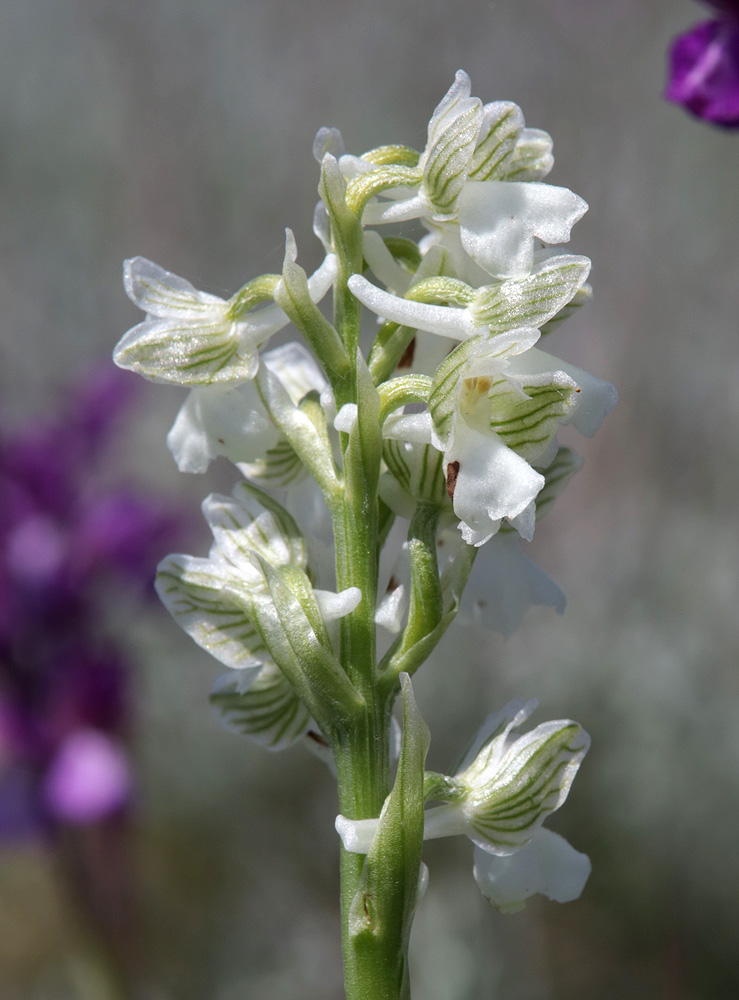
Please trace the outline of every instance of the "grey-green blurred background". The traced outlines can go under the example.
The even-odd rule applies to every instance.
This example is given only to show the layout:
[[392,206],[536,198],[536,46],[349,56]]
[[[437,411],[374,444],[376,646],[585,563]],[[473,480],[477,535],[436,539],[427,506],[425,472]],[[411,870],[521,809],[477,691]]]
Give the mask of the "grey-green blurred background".
[[[738,976],[739,672],[738,544],[739,310],[739,135],[704,126],[661,99],[668,42],[704,14],[689,0],[461,0],[7,0],[0,11],[0,214],[3,411],[17,420],[48,407],[56,389],[90,361],[104,358],[139,314],[122,294],[121,259],[142,253],[211,292],[227,295],[254,274],[280,269],[285,225],[295,229],[302,263],[310,270],[320,258],[310,226],[318,175],[310,144],[319,125],[338,125],[353,152],[391,141],[423,146],[428,116],[462,66],[483,100],[511,99],[522,105],[528,125],[548,129],[556,142],[553,182],[570,187],[591,204],[570,245],[593,259],[594,302],[556,336],[550,350],[618,385],[621,403],[593,442],[576,442],[587,463],[536,535],[533,553],[569,596],[565,616],[534,608],[512,640],[458,628],[418,678],[416,695],[432,730],[431,767],[448,768],[486,713],[518,695],[540,699],[539,719],[573,716],[591,732],[594,743],[565,809],[550,823],[593,859],[593,875],[581,900],[565,907],[537,900],[518,916],[501,919],[481,898],[471,877],[471,844],[446,840],[428,845],[431,883],[417,920],[412,952],[418,1000],[736,997]],[[205,701],[217,669],[161,612],[127,624],[141,664],[137,752],[142,790],[137,855],[145,969],[141,997],[160,1000],[339,999],[336,797],[327,771],[302,749],[274,757],[217,728]],[[4,998],[77,997],[64,958],[75,946],[39,854],[26,850],[0,856],[0,992]],[[146,385],[126,450],[126,471],[195,510],[202,496],[234,478],[225,464],[204,479],[178,475],[163,440],[183,396],[176,390]]]

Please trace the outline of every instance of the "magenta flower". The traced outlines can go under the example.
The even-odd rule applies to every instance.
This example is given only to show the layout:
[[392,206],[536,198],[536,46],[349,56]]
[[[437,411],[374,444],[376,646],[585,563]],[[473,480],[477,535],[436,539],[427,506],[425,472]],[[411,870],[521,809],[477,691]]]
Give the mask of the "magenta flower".
[[156,561],[169,549],[176,520],[163,505],[133,491],[104,485],[112,434],[131,401],[135,387],[115,369],[91,374],[57,417],[31,423],[0,441],[0,838],[53,832],[59,824],[85,825],[122,812],[134,792],[125,743],[131,715],[130,694],[132,667],[125,654],[106,633],[104,596],[109,585],[151,592]]
[[699,118],[727,127],[739,127],[739,0],[706,0],[717,11],[718,17],[698,24],[690,31],[676,38],[671,48],[668,86],[665,93],[666,99],[683,106]]

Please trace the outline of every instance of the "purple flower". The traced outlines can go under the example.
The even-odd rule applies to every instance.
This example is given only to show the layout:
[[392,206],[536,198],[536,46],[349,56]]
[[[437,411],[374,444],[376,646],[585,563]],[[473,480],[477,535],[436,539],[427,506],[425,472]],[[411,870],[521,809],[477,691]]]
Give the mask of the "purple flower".
[[719,16],[715,19],[699,23],[690,31],[676,38],[671,48],[669,78],[665,96],[668,100],[681,105],[698,117],[726,127],[739,127],[739,0],[709,0],[709,4],[715,9]]
[[132,781],[126,752],[121,744],[98,730],[87,728],[74,731],[63,741],[43,780],[43,794],[48,810],[57,818],[70,824],[86,824],[94,822],[119,810],[126,804],[132,790]]
[[69,397],[58,416],[28,424],[0,442],[0,838],[54,830],[60,824],[88,824],[119,813],[131,796],[133,784],[125,747],[130,720],[132,667],[125,653],[106,633],[104,597],[112,585],[151,593],[155,563],[168,551],[178,520],[161,503],[144,497],[131,488],[110,488],[105,463],[110,461],[111,437],[136,391],[129,378],[113,368],[91,374]]

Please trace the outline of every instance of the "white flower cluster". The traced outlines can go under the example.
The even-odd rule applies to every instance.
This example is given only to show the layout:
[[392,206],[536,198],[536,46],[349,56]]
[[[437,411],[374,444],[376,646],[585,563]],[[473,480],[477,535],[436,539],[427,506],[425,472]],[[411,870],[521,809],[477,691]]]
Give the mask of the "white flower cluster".
[[[470,94],[470,79],[461,70],[429,121],[425,149],[385,145],[358,156],[347,154],[337,129],[320,129],[313,148],[322,170],[313,229],[325,248],[325,259],[310,278],[297,263],[295,240],[288,229],[282,274],[259,275],[226,300],[207,294],[139,256],[125,263],[124,288],[147,317],[124,336],[115,350],[115,362],[154,381],[181,384],[190,390],[167,440],[182,471],[201,472],[219,455],[232,461],[245,478],[230,498],[210,497],[204,508],[215,542],[207,559],[173,555],[160,566],[158,591],[171,612],[200,645],[239,674],[220,680],[212,699],[228,724],[276,750],[310,736],[320,743],[332,711],[350,713],[363,702],[340,655],[337,620],[370,603],[374,620],[399,637],[377,670],[378,679],[416,670],[457,612],[476,550],[485,545],[489,559],[487,600],[476,601],[473,611],[506,635],[513,631],[529,604],[565,605],[560,591],[520,550],[519,539],[527,539],[578,466],[577,456],[557,443],[557,430],[566,423],[590,437],[617,401],[614,387],[540,349],[540,341],[589,298],[589,259],[560,250],[588,206],[568,189],[543,183],[553,163],[551,138],[543,131],[525,127],[521,110],[509,101],[485,104]],[[563,801],[587,743],[574,723],[551,723],[511,743],[509,733],[529,711],[512,706],[491,723],[468,766],[445,786],[452,799],[426,814],[425,836],[465,831],[477,845],[475,875],[487,895],[503,908],[515,907],[534,890],[562,900],[577,895],[587,875],[587,859],[539,828],[543,817]],[[308,472],[335,520],[343,502],[377,504],[375,540],[385,538],[395,518],[409,519],[414,536],[401,548],[384,595],[364,583],[336,593],[313,588],[317,578],[334,587],[333,567],[319,566],[320,539],[304,540],[292,515],[267,491],[287,488],[286,505]],[[372,496],[359,497],[346,469],[353,454],[376,470]],[[358,350],[361,305],[379,317],[369,351]],[[310,349],[295,341],[260,353],[269,338],[292,322]],[[418,219],[426,234],[416,242],[385,227]],[[339,826],[348,850],[367,848],[350,820]],[[332,291],[334,323],[316,305]]]
[[[337,158],[348,202],[361,212],[364,260],[375,281],[358,272],[347,279],[356,298],[385,321],[370,357],[370,369],[384,381],[392,374],[426,376],[425,411],[411,414],[398,407],[383,423],[385,467],[380,493],[395,515],[408,517],[419,501],[438,503],[452,511],[464,542],[478,547],[508,527],[530,541],[536,520],[578,466],[571,452],[556,445],[557,427],[570,423],[590,437],[617,400],[612,386],[538,348],[541,337],[589,297],[589,259],[553,248],[569,239],[572,226],[588,209],[584,201],[567,189],[541,182],[553,165],[551,140],[545,132],[525,127],[520,109],[509,101],[485,104],[470,95],[470,80],[462,70],[429,121],[427,145],[420,155],[407,147],[382,147],[359,157],[344,154],[340,132],[322,128],[313,149],[326,165]],[[194,387],[171,432],[169,443],[182,471],[201,472],[216,455],[226,455],[257,483],[281,486],[300,476],[304,468],[249,384],[260,367],[259,346],[294,318],[283,309],[284,297],[319,302],[334,284],[338,269],[326,204],[317,207],[315,228],[327,251],[323,263],[308,280],[295,263],[296,249],[289,231],[284,275],[264,275],[247,284],[228,301],[195,290],[189,283],[140,257],[126,262],[123,282],[129,295],[148,317],[128,333],[116,348],[115,361],[151,379]],[[562,610],[563,596],[511,541],[501,538],[490,558],[518,576],[517,599],[479,601],[476,608],[491,626],[509,635],[530,603],[547,603]],[[272,365],[269,354],[262,356],[276,392],[297,405],[306,392],[326,388],[326,379],[307,353],[295,346]],[[375,226],[419,218],[429,234],[417,243],[396,237],[382,238]],[[334,406],[329,389],[323,398],[330,425]],[[491,573],[489,586],[496,593],[500,573]]]

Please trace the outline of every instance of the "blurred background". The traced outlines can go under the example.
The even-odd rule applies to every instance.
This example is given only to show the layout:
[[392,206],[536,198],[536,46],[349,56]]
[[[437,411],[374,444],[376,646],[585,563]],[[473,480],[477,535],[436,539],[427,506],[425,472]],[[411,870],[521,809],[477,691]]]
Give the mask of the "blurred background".
[[[503,918],[489,908],[473,883],[469,842],[434,841],[425,852],[432,879],[413,931],[414,995],[427,1000],[735,997],[739,978],[739,793],[739,432],[739,185],[739,134],[712,128],[662,100],[670,38],[704,16],[703,7],[685,0],[585,4],[576,0],[271,0],[23,0],[0,10],[0,297],[3,319],[0,389],[4,436],[25,421],[57,412],[60,390],[94,362],[106,362],[116,340],[140,318],[120,287],[122,258],[141,253],[210,292],[227,296],[251,276],[280,269],[287,224],[295,230],[302,264],[310,273],[321,257],[310,227],[318,177],[310,146],[318,126],[337,125],[352,152],[395,141],[423,148],[427,120],[460,66],[471,74],[474,95],[519,102],[529,125],[552,133],[556,161],[551,181],[571,188],[591,204],[570,245],[593,259],[594,302],[555,334],[549,350],[618,385],[621,403],[592,442],[572,441],[586,464],[538,531],[530,552],[568,594],[566,614],[533,608],[509,641],[469,626],[452,632],[417,679],[416,694],[433,736],[429,766],[448,770],[485,715],[516,695],[540,699],[536,720],[574,717],[593,735],[593,745],[565,809],[550,823],[593,860],[593,874],[581,900],[565,907],[535,899],[521,915]],[[273,756],[218,728],[206,700],[218,668],[155,605],[134,602],[120,587],[107,598],[108,627],[135,666],[128,737],[136,776],[135,836],[125,868],[141,997],[150,1000],[338,999],[341,995],[335,791],[324,766],[301,748]],[[81,959],[85,935],[65,898],[48,854],[34,838],[14,838],[0,847],[0,995],[11,1000],[103,997]],[[109,451],[109,472],[184,513],[177,546],[204,555],[207,544],[197,507],[207,491],[229,489],[235,473],[219,462],[205,478],[179,475],[164,440],[183,396],[179,390],[140,383],[138,401]]]

